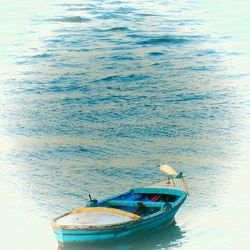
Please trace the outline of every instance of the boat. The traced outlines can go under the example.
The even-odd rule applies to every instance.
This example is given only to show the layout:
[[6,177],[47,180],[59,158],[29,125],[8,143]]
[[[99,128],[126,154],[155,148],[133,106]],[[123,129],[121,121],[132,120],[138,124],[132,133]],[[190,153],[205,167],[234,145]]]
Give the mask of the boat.
[[66,243],[105,240],[119,238],[147,230],[154,229],[172,221],[175,215],[187,197],[188,193],[188,189],[187,182],[184,178],[182,172],[178,173],[170,166],[164,164],[159,166],[161,171],[167,174],[167,178],[136,188],[110,198],[98,201],[89,195],[90,200],[85,206],[66,213],[56,218],[52,222],[52,227],[58,242],[62,246]]

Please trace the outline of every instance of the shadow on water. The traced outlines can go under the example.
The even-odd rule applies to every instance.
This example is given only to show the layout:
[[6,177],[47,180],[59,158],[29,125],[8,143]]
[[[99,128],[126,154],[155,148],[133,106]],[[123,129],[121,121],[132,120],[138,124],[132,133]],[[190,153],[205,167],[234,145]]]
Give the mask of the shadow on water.
[[150,250],[157,249],[168,249],[169,247],[181,245],[180,240],[185,236],[185,232],[180,227],[176,225],[174,220],[172,223],[164,226],[152,231],[138,233],[134,235],[122,238],[118,240],[118,239],[89,243],[91,242],[80,243],[66,244],[63,246],[59,246],[57,250],[79,250],[100,249],[119,250],[146,249]]

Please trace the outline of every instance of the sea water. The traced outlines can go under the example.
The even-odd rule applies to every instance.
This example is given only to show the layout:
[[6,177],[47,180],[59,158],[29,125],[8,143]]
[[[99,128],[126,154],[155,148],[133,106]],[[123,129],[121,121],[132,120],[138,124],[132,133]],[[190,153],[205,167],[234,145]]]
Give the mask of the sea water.
[[220,1],[164,0],[153,1],[115,0],[33,1],[1,0],[0,21],[0,164],[0,250],[57,249],[57,243],[49,224],[52,218],[71,209],[83,206],[88,199],[88,194],[100,199],[155,180],[163,176],[156,167],[159,163],[166,163],[183,172],[190,185],[190,195],[176,216],[175,223],[159,230],[101,244],[75,246],[66,249],[194,249],[249,249],[249,177],[250,125],[250,24],[250,2],[225,0]]

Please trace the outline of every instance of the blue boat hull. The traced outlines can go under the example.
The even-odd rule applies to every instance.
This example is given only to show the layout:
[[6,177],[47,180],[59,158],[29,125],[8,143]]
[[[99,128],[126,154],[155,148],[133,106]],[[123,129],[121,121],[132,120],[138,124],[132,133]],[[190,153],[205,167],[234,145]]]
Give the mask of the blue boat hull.
[[99,230],[89,229],[88,230],[84,229],[71,230],[60,228],[55,228],[53,229],[59,243],[85,242],[86,241],[95,241],[111,239],[118,238],[130,235],[140,231],[149,230],[156,228],[172,221],[175,215],[180,207],[184,201],[186,196],[180,203],[171,209],[166,212],[162,213],[150,218],[140,220],[134,223],[119,227],[107,228]]

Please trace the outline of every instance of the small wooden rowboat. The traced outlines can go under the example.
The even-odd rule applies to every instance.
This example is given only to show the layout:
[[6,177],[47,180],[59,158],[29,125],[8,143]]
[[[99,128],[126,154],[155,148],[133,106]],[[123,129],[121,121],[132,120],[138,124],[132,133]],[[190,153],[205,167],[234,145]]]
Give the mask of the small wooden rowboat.
[[176,213],[187,197],[188,191],[187,184],[181,173],[178,174],[175,170],[167,165],[160,165],[160,170],[164,172],[168,175],[167,179],[137,188],[131,190],[111,198],[99,201],[90,199],[86,206],[69,212],[54,219],[52,223],[53,230],[55,233],[59,244],[73,242],[92,241],[116,238],[132,234],[139,231],[147,230],[156,228],[168,222],[172,221]]

